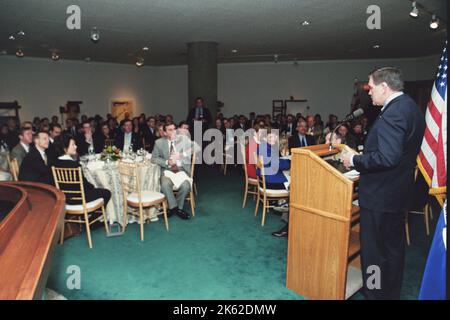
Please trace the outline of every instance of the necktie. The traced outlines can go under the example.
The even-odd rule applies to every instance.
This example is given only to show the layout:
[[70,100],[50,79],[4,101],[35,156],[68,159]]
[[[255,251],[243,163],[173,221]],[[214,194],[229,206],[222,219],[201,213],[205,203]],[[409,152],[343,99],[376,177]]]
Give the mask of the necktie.
[[43,154],[43,158],[45,165],[48,165],[48,161],[47,156],[46,154]]
[[173,154],[174,150],[173,140],[172,142],[171,140],[170,145],[170,152],[169,150],[170,154]]
[[306,140],[304,136],[302,140],[303,140],[303,145],[304,147],[307,146]]

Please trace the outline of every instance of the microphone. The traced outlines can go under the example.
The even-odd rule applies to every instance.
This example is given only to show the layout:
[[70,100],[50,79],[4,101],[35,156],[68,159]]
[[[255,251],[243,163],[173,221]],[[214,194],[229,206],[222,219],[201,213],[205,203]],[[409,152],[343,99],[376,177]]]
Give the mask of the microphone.
[[365,112],[366,111],[362,108],[358,108],[350,114],[347,115],[343,121],[345,122],[350,121],[351,121],[362,116]]

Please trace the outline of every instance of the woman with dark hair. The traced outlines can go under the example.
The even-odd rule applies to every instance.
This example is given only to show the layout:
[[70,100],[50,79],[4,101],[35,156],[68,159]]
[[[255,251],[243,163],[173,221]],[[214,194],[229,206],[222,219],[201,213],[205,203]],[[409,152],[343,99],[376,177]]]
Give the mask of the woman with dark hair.
[[[61,168],[77,168],[81,166],[77,159],[77,146],[74,137],[70,135],[60,135],[55,140],[55,145],[58,157],[54,164],[54,167]],[[111,197],[111,193],[108,189],[96,188],[83,176],[83,185],[86,202],[90,202],[103,197],[105,208]],[[70,199],[79,196],[75,194],[73,197],[66,193],[66,203],[71,205],[76,204],[81,204],[81,200],[76,200]],[[77,185],[69,184],[61,186],[63,189],[76,191]]]
[[330,140],[333,144],[344,144],[348,146],[353,149],[356,149],[357,147],[354,137],[349,133],[349,125],[346,123],[342,123],[344,124],[339,125],[335,133],[331,132],[327,134],[326,139],[326,144],[330,144]]
[[111,134],[110,135],[110,130],[107,122],[103,122],[100,126],[98,132],[97,130],[94,134],[95,138],[94,139],[94,148],[96,153],[101,153],[103,150],[106,144],[107,140],[111,140],[113,145],[114,144],[114,140]]
[[140,145],[143,145],[143,134],[142,127],[140,123],[140,119],[138,117],[134,117],[132,121],[133,128],[133,132],[138,136],[140,143]]

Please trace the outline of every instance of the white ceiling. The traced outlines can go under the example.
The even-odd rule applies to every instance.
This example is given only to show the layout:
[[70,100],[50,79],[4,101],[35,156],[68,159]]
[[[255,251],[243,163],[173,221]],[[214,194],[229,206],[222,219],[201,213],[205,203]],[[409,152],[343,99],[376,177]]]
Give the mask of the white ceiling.
[[[18,47],[22,47],[26,56],[50,57],[52,50],[57,50],[63,59],[83,60],[86,56],[95,61],[102,61],[122,63],[134,63],[137,57],[144,57],[147,65],[170,65],[187,63],[186,43],[194,41],[215,41],[219,43],[219,62],[273,61],[273,54],[279,54],[279,61],[291,60],[390,58],[417,57],[440,53],[445,35],[445,22],[434,32],[428,27],[431,16],[423,12],[417,20],[408,16],[412,5],[409,0],[105,0],[0,0],[0,50],[13,55]],[[66,7],[75,3],[81,7],[81,30],[71,31],[66,28]],[[366,29],[367,7],[374,3],[381,7],[381,30],[370,30]],[[446,0],[418,0],[429,10],[446,20]],[[100,31],[100,41],[96,45],[90,41],[90,31],[95,25]],[[12,41],[7,38],[21,29],[27,34]],[[311,20],[311,25],[304,27],[300,26],[303,20]],[[141,51],[143,46],[150,46],[150,53]],[[237,54],[230,53],[232,49],[239,49]],[[379,50],[372,47],[376,44],[380,45]]]

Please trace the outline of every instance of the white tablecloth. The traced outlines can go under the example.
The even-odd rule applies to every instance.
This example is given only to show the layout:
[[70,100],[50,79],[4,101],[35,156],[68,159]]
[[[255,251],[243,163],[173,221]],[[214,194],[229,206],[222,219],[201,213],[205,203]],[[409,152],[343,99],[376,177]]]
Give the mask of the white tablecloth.
[[[107,164],[102,161],[96,161],[86,164],[82,163],[83,173],[88,181],[98,188],[104,188],[110,190],[112,196],[106,208],[106,213],[109,223],[119,222],[122,226],[124,221],[124,203],[123,194],[117,164],[117,162],[111,162]],[[141,190],[160,191],[160,167],[148,161],[144,163],[139,163],[139,173]],[[154,218],[156,215],[156,208],[152,208],[145,211],[144,219]]]

